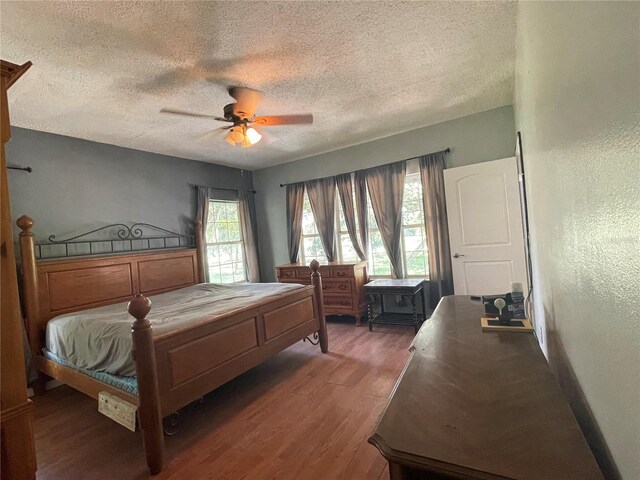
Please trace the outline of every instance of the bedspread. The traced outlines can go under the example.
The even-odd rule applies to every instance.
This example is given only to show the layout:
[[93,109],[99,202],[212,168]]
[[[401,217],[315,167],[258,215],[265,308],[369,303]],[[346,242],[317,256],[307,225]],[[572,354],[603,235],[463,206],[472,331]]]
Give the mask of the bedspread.
[[[46,334],[46,347],[54,355],[78,368],[124,376],[132,376],[136,373],[132,353],[131,326],[134,320],[127,312],[127,302],[120,303],[61,315],[50,320],[47,325]],[[147,318],[151,321],[154,335],[175,331],[205,320],[215,321],[215,317],[223,317],[236,310],[262,302],[267,297],[280,295],[303,287],[303,285],[280,283],[243,283],[239,284],[200,284],[149,297],[152,303],[151,311]]]

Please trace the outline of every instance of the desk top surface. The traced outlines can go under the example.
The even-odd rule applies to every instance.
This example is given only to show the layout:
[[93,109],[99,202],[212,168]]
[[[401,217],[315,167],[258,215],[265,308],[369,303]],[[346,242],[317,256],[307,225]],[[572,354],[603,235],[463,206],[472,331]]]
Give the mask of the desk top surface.
[[533,334],[517,332],[482,332],[480,322],[483,306],[465,296],[444,297],[432,316],[423,325],[413,343],[414,352],[393,393],[370,440],[388,460],[439,472],[454,472],[467,478],[495,479],[499,478],[561,480],[603,478],[594,458]]
[[420,278],[414,279],[380,279],[372,281],[364,285],[367,288],[416,288],[422,285],[425,280]]

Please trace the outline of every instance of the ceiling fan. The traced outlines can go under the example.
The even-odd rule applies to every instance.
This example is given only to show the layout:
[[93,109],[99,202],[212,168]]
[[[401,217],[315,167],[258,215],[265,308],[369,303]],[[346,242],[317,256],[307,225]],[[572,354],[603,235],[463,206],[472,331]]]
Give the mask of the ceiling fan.
[[159,112],[199,118],[208,118],[223,122],[231,123],[231,125],[217,128],[213,131],[228,130],[224,140],[234,146],[239,145],[243,147],[249,147],[259,142],[263,136],[258,132],[264,127],[286,125],[313,124],[313,114],[262,116],[256,116],[256,111],[262,96],[262,92],[246,87],[233,86],[228,88],[228,94],[237,101],[224,106],[222,117],[205,114],[201,114],[166,108],[164,108]]

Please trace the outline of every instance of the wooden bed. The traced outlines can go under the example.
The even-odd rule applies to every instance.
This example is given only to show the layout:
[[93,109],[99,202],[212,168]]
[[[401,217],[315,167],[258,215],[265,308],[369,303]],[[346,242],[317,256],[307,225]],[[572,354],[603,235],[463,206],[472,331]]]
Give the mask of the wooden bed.
[[[196,222],[196,248],[178,248],[155,251],[45,260],[37,260],[32,230],[33,222],[28,216],[18,218],[26,325],[35,366],[39,371],[97,399],[100,392],[107,392],[137,406],[138,422],[142,432],[147,462],[151,475],[160,472],[163,464],[163,430],[162,419],[293,344],[311,335],[318,339],[322,352],[328,352],[328,341],[323,308],[321,280],[316,260],[311,263],[312,285],[267,298],[258,305],[243,308],[213,321],[205,321],[174,331],[153,336],[151,323],[145,318],[152,307],[145,295],[157,294],[204,282],[204,248],[200,241],[201,226]],[[130,300],[128,311],[135,319],[131,324],[138,392],[135,396],[85,374],[44,357],[46,323],[52,318],[62,314]]]

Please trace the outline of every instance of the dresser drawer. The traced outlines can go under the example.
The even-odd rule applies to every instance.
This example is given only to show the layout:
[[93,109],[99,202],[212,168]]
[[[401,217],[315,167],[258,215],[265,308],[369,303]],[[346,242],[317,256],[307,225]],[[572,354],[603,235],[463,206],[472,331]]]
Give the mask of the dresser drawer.
[[298,273],[297,269],[293,268],[280,268],[278,272],[278,278],[281,279],[294,278],[298,277]]
[[352,267],[331,267],[330,270],[330,276],[333,277],[337,278],[352,277],[354,276],[354,271]]
[[353,301],[351,296],[327,295],[323,295],[325,306],[337,307],[352,308],[353,306]]
[[296,283],[306,285],[311,285],[311,282],[310,278],[282,278],[277,280],[281,283]]
[[350,293],[352,290],[351,281],[350,279],[332,278],[323,278],[322,281],[323,290],[326,294],[335,293]]

